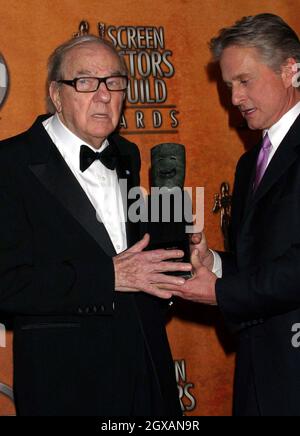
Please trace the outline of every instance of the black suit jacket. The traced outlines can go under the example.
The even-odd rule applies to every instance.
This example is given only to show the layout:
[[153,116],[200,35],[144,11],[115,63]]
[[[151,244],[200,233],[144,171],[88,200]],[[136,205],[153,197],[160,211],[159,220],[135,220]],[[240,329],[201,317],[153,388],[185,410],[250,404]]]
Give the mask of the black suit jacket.
[[[111,404],[114,400],[113,391],[122,392],[127,384],[114,386],[113,357],[123,366],[123,359],[134,360],[134,350],[131,350],[132,332],[140,330],[148,354],[148,358],[161,401],[161,414],[179,414],[180,410],[172,360],[165,330],[164,319],[166,307],[160,300],[145,294],[118,295],[114,290],[114,270],[112,258],[116,253],[104,225],[97,221],[95,211],[76,179],[41,124],[45,118],[39,117],[33,126],[25,133],[2,142],[0,150],[0,310],[14,316],[14,383],[17,408],[20,414],[56,414],[101,415],[111,414]],[[127,179],[128,187],[139,186],[140,157],[137,146],[114,134],[108,139],[117,145],[120,157],[117,170],[119,178]],[[139,225],[127,224],[128,247],[140,239]],[[116,306],[128,309],[128,316],[121,326],[121,332],[116,331]],[[115,338],[119,336],[124,338],[124,351],[115,349]]]
[[232,235],[233,255],[223,255],[223,278],[218,280],[216,286],[218,303],[225,317],[232,327],[239,331],[239,348],[237,356],[237,365],[235,389],[235,409],[237,414],[243,414],[242,405],[252,382],[259,410],[262,415],[300,415],[300,406],[299,402],[300,382],[299,374],[300,362],[299,349],[292,346],[293,325],[300,322],[300,117],[298,117],[279,147],[254,195],[252,188],[260,144],[242,157],[237,166],[233,198],[232,217]]

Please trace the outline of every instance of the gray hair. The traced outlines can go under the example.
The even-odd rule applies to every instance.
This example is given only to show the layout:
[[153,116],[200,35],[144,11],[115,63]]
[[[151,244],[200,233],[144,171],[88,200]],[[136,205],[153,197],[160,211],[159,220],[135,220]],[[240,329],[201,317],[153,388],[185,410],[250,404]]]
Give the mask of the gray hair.
[[54,105],[49,95],[49,87],[51,83],[63,79],[63,66],[65,58],[68,52],[73,48],[77,46],[86,44],[91,43],[100,45],[100,46],[108,48],[111,52],[119,58],[120,66],[120,74],[128,75],[128,69],[123,56],[121,55],[111,42],[100,38],[94,35],[85,35],[76,37],[69,40],[57,47],[52,53],[49,58],[48,63],[47,90],[47,108],[50,113],[54,113],[55,109]]
[[218,36],[211,39],[210,44],[210,48],[215,61],[219,61],[222,55],[224,49],[230,46],[253,47],[257,49],[260,53],[263,61],[275,71],[280,71],[280,67],[285,63],[288,58],[293,58],[300,63],[300,42],[298,36],[290,26],[280,17],[276,15],[268,13],[263,13],[257,15],[244,17],[235,23],[233,26],[221,29]]

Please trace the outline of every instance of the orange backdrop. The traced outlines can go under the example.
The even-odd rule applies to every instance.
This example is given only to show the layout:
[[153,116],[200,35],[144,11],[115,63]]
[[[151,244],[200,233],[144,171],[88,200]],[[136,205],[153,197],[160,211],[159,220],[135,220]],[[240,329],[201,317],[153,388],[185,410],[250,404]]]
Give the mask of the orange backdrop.
[[[161,142],[177,142],[187,145],[187,168],[186,187],[205,186],[205,227],[210,246],[221,250],[223,246],[219,217],[212,214],[214,194],[219,192],[221,182],[227,181],[232,185],[235,165],[239,157],[256,139],[255,134],[251,134],[241,126],[241,120],[233,113],[227,111],[229,99],[222,86],[215,85],[219,75],[218,71],[207,67],[210,57],[207,41],[222,27],[229,25],[242,16],[265,12],[272,12],[281,15],[296,31],[300,32],[299,16],[300,8],[299,0],[191,0],[100,0],[0,0],[0,50],[8,66],[10,84],[8,97],[0,110],[0,139],[17,134],[30,126],[38,114],[45,112],[45,85],[47,56],[56,46],[73,35],[82,19],[89,21],[91,33],[96,33],[98,21],[117,28],[121,26],[164,28],[164,47],[161,52],[171,51],[166,55],[165,72],[170,71],[170,62],[174,68],[173,76],[165,79],[168,95],[165,103],[156,105],[162,116],[161,128],[152,127],[152,109],[139,104],[146,125],[138,130],[135,121],[135,112],[140,109],[129,105],[126,113],[127,129],[123,129],[128,138],[139,145],[143,161],[142,178],[143,185],[147,186],[151,146]],[[233,370],[234,366],[234,342],[227,332],[217,309],[179,302],[175,304],[173,315],[168,324],[168,331],[176,367],[182,400],[187,415],[231,415]],[[0,383],[12,384],[11,336],[9,334],[7,348],[0,348]],[[0,415],[14,414],[13,404],[0,393]],[[170,110],[174,110],[178,125],[172,124]],[[154,79],[150,77],[151,87]]]

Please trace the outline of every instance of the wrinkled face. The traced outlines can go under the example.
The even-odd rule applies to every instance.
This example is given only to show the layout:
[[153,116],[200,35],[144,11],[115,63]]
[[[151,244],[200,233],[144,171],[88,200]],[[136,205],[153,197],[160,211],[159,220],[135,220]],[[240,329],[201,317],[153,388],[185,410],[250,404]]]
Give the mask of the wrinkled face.
[[229,46],[225,48],[221,57],[220,63],[223,79],[232,92],[232,101],[233,105],[237,106],[247,122],[250,129],[265,129],[269,128],[279,120],[296,102],[297,92],[292,85],[292,79],[293,75],[292,66],[295,62],[293,59],[289,59],[286,65],[281,67],[281,71],[277,73],[262,61],[260,54],[256,48],[250,47]]
[[152,150],[152,186],[159,187],[166,187],[169,189],[176,187],[183,187],[185,175],[185,152],[184,147],[178,144],[166,143],[155,147]]
[[[122,91],[115,91],[111,92],[106,89],[105,83],[101,83],[97,91],[89,93],[79,93],[73,87],[63,84],[59,85],[53,81],[50,86],[50,95],[62,122],[76,135],[84,141],[98,149],[105,139],[115,130],[118,125],[125,93]],[[118,56],[107,47],[92,43],[88,43],[72,48],[66,55],[62,67],[62,78],[65,80],[71,80],[75,78],[84,76],[105,77],[122,73],[120,63]]]

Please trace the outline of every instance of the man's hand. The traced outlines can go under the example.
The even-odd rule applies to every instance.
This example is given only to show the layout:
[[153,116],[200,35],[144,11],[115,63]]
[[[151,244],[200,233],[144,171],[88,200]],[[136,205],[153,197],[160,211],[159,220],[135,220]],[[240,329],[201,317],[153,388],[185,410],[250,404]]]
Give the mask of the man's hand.
[[195,250],[198,250],[199,254],[198,254],[200,262],[209,270],[212,271],[214,263],[214,257],[211,251],[209,250],[204,232],[200,232],[202,233],[195,233],[191,235],[190,240],[190,244],[191,256]]
[[180,297],[186,300],[209,305],[217,305],[216,298],[215,285],[217,278],[210,270],[201,263],[201,256],[198,250],[196,248],[193,253],[191,258],[194,272],[194,276],[190,279],[186,281],[183,285],[179,286],[171,287],[167,287],[163,284],[159,285],[159,289],[164,289],[169,292],[176,296]]
[[162,273],[176,271],[192,271],[192,266],[190,264],[171,261],[167,262],[168,259],[179,259],[183,257],[184,253],[179,250],[162,250],[142,251],[149,245],[150,238],[147,233],[143,239],[129,249],[113,258],[115,273],[115,290],[122,292],[135,292],[142,291],[164,299],[168,299],[172,297],[172,293],[167,291],[162,291],[158,286],[159,283],[167,287],[171,287],[183,285],[186,281],[182,278],[168,275]]

